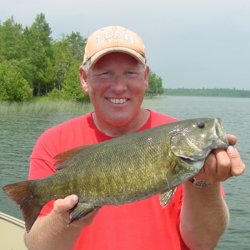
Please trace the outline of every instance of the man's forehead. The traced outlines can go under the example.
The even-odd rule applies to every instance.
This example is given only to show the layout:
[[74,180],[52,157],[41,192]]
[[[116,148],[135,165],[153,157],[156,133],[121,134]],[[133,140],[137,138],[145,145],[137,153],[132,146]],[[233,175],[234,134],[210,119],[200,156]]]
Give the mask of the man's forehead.
[[132,66],[144,66],[142,63],[132,56],[123,52],[111,52],[113,53],[109,53],[101,57],[91,68],[94,68],[99,67],[103,65],[118,63],[126,63]]

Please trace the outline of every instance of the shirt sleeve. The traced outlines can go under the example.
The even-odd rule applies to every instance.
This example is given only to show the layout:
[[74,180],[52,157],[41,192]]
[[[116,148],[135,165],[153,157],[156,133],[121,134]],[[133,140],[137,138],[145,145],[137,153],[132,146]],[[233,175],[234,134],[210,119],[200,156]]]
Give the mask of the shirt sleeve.
[[[28,178],[29,180],[38,179],[44,178],[56,172],[56,170],[54,167],[55,160],[53,159],[56,154],[56,150],[53,145],[53,144],[46,142],[51,142],[53,137],[48,134],[46,132],[40,136],[37,141],[34,147],[30,158],[30,162]],[[46,215],[53,209],[54,199],[46,204],[45,204],[40,212],[39,217]],[[48,136],[49,138],[50,136],[49,141],[48,140]]]
[[48,132],[50,131],[46,131],[39,137],[33,149],[32,153],[30,157],[30,162],[28,179],[38,179],[46,177],[56,172],[56,170],[54,166],[55,162],[54,158],[57,153],[56,145],[52,142],[55,141],[54,135]]

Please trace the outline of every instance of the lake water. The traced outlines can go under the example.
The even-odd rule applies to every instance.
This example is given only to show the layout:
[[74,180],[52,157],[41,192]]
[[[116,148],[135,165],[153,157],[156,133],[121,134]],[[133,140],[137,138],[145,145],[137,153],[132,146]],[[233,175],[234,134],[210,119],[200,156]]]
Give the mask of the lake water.
[[[26,179],[29,159],[32,148],[38,136],[47,128],[66,120],[90,111],[91,105],[55,104],[51,103],[48,107],[35,104],[26,105],[22,105],[14,107],[10,106],[8,110],[6,107],[0,107],[0,184],[1,188],[5,184]],[[182,119],[198,117],[221,117],[225,128],[230,133],[237,135],[238,139],[237,147],[240,152],[247,166],[250,166],[250,134],[249,130],[250,118],[250,99],[238,98],[191,97],[163,97],[147,99],[144,102],[144,107],[156,110]],[[222,250],[233,250],[237,249],[241,250],[250,249],[250,197],[249,193],[250,179],[250,172],[247,168],[243,176],[231,179],[224,183],[226,194],[226,198],[230,211],[231,217],[230,226],[222,238],[217,249]],[[13,202],[8,200],[0,188],[0,211],[21,218],[20,212]]]

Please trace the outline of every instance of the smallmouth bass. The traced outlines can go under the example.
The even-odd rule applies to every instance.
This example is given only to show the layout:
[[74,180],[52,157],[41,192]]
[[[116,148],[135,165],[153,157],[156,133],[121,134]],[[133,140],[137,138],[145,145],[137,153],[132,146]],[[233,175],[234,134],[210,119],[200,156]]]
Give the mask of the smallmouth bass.
[[201,169],[208,154],[215,148],[228,148],[228,143],[225,132],[219,119],[205,118],[199,118],[180,121],[163,125],[100,143],[76,148],[55,156],[57,172],[43,179],[24,181],[7,185],[3,187],[4,192],[19,205],[22,211],[27,231],[30,230],[44,204],[51,200],[65,197],[75,193],[79,198],[79,202],[70,212],[71,222],[84,216],[90,212],[104,205],[118,205],[147,198],[155,194],[161,194],[161,203],[164,207],[172,195],[176,187],[195,175]]

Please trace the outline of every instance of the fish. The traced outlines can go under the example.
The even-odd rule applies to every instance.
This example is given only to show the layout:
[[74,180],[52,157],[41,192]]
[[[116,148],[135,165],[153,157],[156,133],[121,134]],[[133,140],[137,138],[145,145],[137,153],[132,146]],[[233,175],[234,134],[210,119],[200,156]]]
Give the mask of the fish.
[[156,194],[160,194],[160,204],[165,207],[178,186],[188,180],[200,171],[208,154],[216,148],[226,149],[229,145],[225,131],[219,118],[193,118],[174,122],[127,135],[96,144],[74,148],[55,156],[55,167],[57,171],[53,174],[42,179],[20,181],[20,182],[8,184],[3,187],[4,192],[19,205],[23,215],[27,233],[31,229],[41,209],[48,201],[66,197],[75,193],[79,198],[77,205],[69,211],[70,217],[70,223],[105,205],[119,205],[148,198]]

